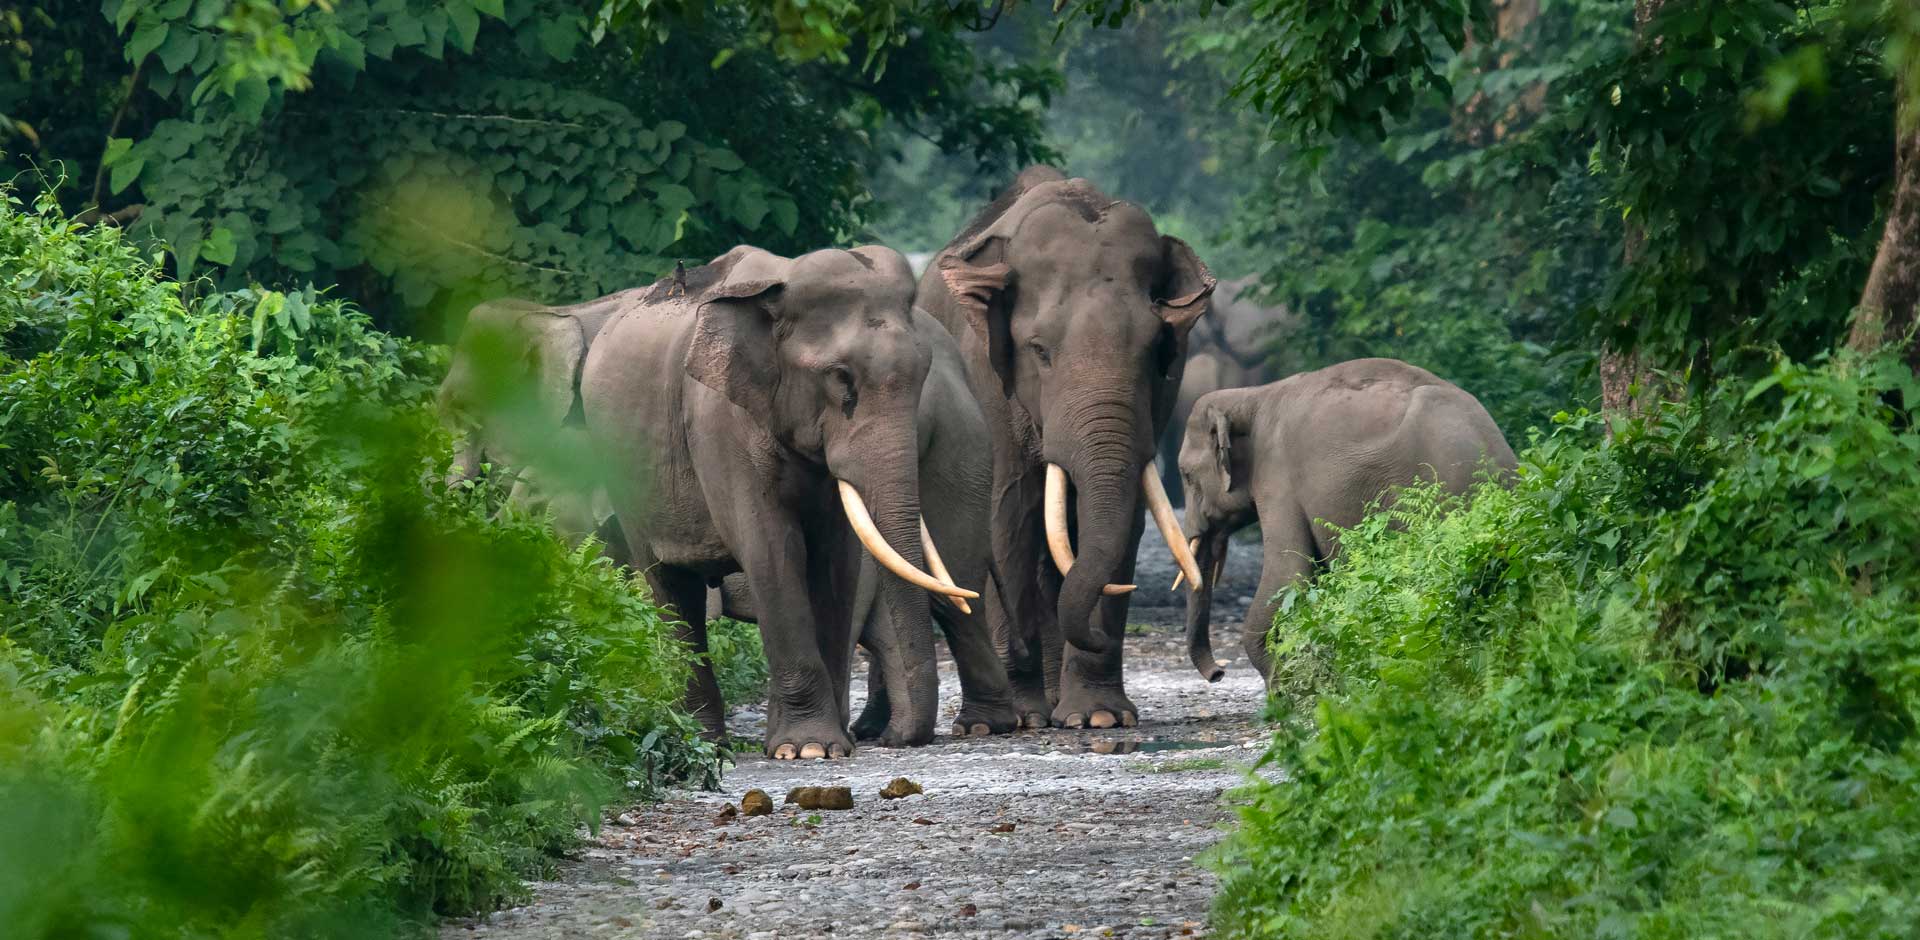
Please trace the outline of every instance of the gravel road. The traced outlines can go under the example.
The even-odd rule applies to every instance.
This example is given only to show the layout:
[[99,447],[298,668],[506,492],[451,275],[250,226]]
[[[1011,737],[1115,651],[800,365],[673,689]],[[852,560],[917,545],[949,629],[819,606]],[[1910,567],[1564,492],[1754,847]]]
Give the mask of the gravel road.
[[[1230,662],[1226,680],[1209,686],[1188,665],[1179,631],[1185,608],[1170,586],[1175,568],[1151,526],[1142,546],[1128,655],[1128,692],[1140,708],[1139,727],[1101,731],[1047,731],[958,741],[942,736],[933,746],[909,749],[862,747],[851,761],[776,762],[751,755],[727,773],[721,792],[685,792],[664,803],[630,807],[536,891],[529,905],[443,926],[442,938],[658,937],[665,938],[933,937],[950,938],[1178,937],[1204,934],[1215,879],[1193,860],[1221,835],[1221,794],[1243,781],[1264,737],[1257,727],[1261,682],[1242,662]],[[1235,632],[1259,573],[1257,551],[1235,551],[1216,610],[1217,652],[1239,649]],[[789,788],[845,785],[853,791],[853,810],[808,812],[780,804]],[[724,807],[755,787],[773,795],[773,815],[718,820]],[[942,664],[943,730],[958,706],[958,685],[949,661]],[[904,776],[922,785],[925,794],[885,801],[877,793],[892,778]],[[731,728],[752,735],[761,717],[752,706],[736,709]]]

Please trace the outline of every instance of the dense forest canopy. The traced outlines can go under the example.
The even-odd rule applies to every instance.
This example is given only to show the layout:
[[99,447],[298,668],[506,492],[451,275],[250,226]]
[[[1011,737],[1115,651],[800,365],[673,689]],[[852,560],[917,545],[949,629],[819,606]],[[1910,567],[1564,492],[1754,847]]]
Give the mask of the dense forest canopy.
[[[641,581],[509,507],[503,480],[445,481],[450,442],[431,405],[453,338],[474,303],[506,295],[566,303],[636,286],[744,243],[783,253],[880,241],[916,255],[937,250],[1024,164],[1052,161],[1135,203],[1285,317],[1261,352],[1278,375],[1371,355],[1423,365],[1478,396],[1522,453],[1517,482],[1462,505],[1424,490],[1342,536],[1345,556],[1281,604],[1272,749],[1292,782],[1254,787],[1223,851],[1222,929],[1239,936],[1897,936],[1914,923],[1920,676],[1914,571],[1920,283],[1920,8],[1865,0],[884,0],[25,0],[0,10],[0,918],[26,935],[339,936],[412,929],[513,898],[618,797],[713,780],[725,758],[676,703],[691,661]],[[754,633],[733,632],[708,653],[740,688],[764,681]]]

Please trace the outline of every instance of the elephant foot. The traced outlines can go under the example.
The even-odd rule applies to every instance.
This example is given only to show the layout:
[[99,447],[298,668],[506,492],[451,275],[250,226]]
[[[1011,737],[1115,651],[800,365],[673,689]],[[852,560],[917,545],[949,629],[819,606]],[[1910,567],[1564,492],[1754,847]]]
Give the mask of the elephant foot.
[[1049,716],[1053,705],[1048,701],[1042,681],[1035,676],[1030,684],[1016,680],[1013,691],[1014,697],[1013,708],[1017,729],[1043,729],[1049,726]]
[[890,721],[890,708],[884,696],[871,698],[852,724],[851,731],[856,741],[870,741],[878,739],[884,734]]
[[1063,690],[1061,701],[1052,711],[1051,722],[1058,727],[1077,729],[1082,728],[1105,729],[1119,726],[1132,727],[1138,724],[1137,709],[1120,688],[1095,688],[1069,686]]
[[769,729],[764,751],[775,760],[844,758],[852,756],[854,749],[853,742],[844,730],[826,722],[795,722],[777,731]]
[[955,737],[994,735],[1009,733],[1023,726],[1012,704],[992,706],[964,702],[955,722],[952,732]]
[[933,742],[934,736],[933,722],[929,720],[922,722],[916,722],[910,725],[898,722],[892,723],[880,734],[878,743],[883,747],[892,748],[924,746]]

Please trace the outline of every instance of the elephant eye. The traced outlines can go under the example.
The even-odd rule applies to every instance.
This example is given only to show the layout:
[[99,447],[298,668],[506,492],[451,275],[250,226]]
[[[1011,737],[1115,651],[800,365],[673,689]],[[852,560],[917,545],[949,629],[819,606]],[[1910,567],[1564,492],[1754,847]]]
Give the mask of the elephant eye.
[[1028,343],[1030,349],[1043,365],[1051,366],[1051,354],[1044,344],[1037,340],[1033,340]]
[[844,366],[834,365],[826,369],[829,387],[842,402],[849,405],[856,401],[857,393],[850,370]]

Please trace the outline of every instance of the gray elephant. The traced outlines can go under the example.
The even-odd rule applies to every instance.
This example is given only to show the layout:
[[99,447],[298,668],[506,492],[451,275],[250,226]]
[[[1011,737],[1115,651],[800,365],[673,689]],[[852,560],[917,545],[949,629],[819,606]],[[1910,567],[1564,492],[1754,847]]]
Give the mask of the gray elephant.
[[[1272,666],[1266,640],[1277,606],[1277,592],[1310,576],[1338,551],[1332,527],[1355,526],[1375,500],[1390,501],[1393,488],[1433,479],[1453,493],[1464,492],[1485,468],[1504,478],[1516,465],[1515,455],[1485,408],[1470,394],[1420,368],[1390,358],[1349,361],[1259,387],[1217,391],[1200,398],[1187,424],[1178,463],[1187,494],[1184,528],[1202,570],[1216,575],[1224,566],[1230,535],[1257,520],[1265,551],[1262,577],[1242,630],[1248,659],[1267,677]],[[1188,597],[1187,641],[1194,666],[1212,682],[1224,674],[1213,654],[1209,635],[1212,585],[1210,581]]]
[[590,453],[581,419],[577,382],[585,354],[604,325],[637,290],[570,307],[550,307],[514,298],[491,301],[475,306],[454,348],[448,373],[439,387],[437,402],[442,421],[459,436],[449,482],[475,479],[485,466],[514,475],[509,501],[529,513],[549,512],[560,534],[573,543],[597,532],[617,561],[624,561],[617,528],[606,523],[610,513],[603,490],[579,484],[588,467],[554,465],[556,453],[581,458]]
[[1184,242],[1159,234],[1147,212],[1046,166],[1028,169],[930,262],[916,300],[959,340],[971,388],[987,417],[992,449],[992,584],[1012,616],[1009,673],[1023,726],[1106,727],[1135,724],[1138,713],[1124,691],[1121,652],[1135,555],[1148,507],[1188,571],[1197,576],[1152,463],[1156,444],[1177,396],[1189,333],[1207,310],[1215,279]]
[[[476,306],[456,347],[438,398],[443,419],[463,436],[455,458],[454,480],[476,477],[483,462],[515,476],[509,501],[527,513],[547,512],[561,535],[574,543],[594,533],[617,562],[627,562],[624,538],[601,486],[579,487],[581,474],[557,472],[532,455],[551,453],[543,444],[578,453],[585,438],[578,387],[582,361],[604,324],[625,304],[640,303],[646,288],[574,306],[552,307],[510,298]],[[984,584],[987,566],[986,507],[990,469],[984,420],[966,387],[955,341],[923,312],[916,312],[915,330],[928,341],[932,358],[918,417],[922,498],[929,529],[949,548],[952,578],[965,584]],[[955,658],[964,694],[954,733],[976,735],[1011,731],[1016,725],[1004,667],[992,638],[1005,628],[999,606],[938,604],[933,608]],[[893,633],[876,601],[881,570],[864,554],[856,588],[855,618],[863,646],[878,651]],[[887,738],[890,720],[881,655],[876,652],[867,708],[855,726],[857,738]],[[745,575],[727,576],[724,602],[719,586],[709,591],[709,615],[755,621]],[[914,729],[895,727],[894,740],[915,739]],[[710,727],[716,738],[725,728]]]
[[1213,296],[1211,313],[1195,326],[1188,339],[1188,356],[1178,396],[1159,446],[1162,477],[1173,504],[1180,505],[1185,498],[1178,472],[1178,456],[1188,419],[1199,397],[1216,390],[1261,385],[1281,377],[1268,350],[1275,338],[1291,328],[1296,320],[1285,307],[1264,305],[1250,296],[1257,288],[1257,277],[1247,276],[1220,282]]
[[[766,752],[777,759],[851,756],[853,746],[847,723],[859,546],[895,577],[880,578],[874,593],[893,634],[882,649],[891,715],[889,745],[930,740],[938,700],[927,592],[972,600],[980,595],[929,575],[923,549],[916,414],[932,356],[912,320],[913,277],[903,258],[884,247],[818,252],[791,259],[744,247],[645,290],[604,326],[581,367],[580,397],[586,429],[609,473],[606,490],[635,568],[645,573],[656,595],[683,624],[688,644],[705,652],[706,588],[742,571],[760,625],[771,674]],[[709,731],[724,722],[711,665],[696,665],[687,696]]]
[[[930,367],[921,393],[918,423],[921,504],[931,539],[939,544],[948,580],[961,585],[988,585],[989,552],[988,515],[991,462],[985,420],[966,383],[964,365],[953,337],[923,311],[915,311],[914,326],[930,348]],[[983,603],[934,602],[931,611],[947,640],[961,682],[962,702],[952,730],[956,736],[1006,733],[1018,725],[999,646],[1008,632],[1006,612],[989,587]],[[862,566],[854,606],[862,643],[874,656],[865,708],[851,726],[857,740],[914,738],[918,732],[893,725],[884,664],[889,658],[883,647],[896,632],[886,623],[876,599],[879,570],[868,557]],[[753,622],[757,616],[743,575],[731,575],[708,595],[709,614]],[[944,567],[928,557],[938,576]]]

